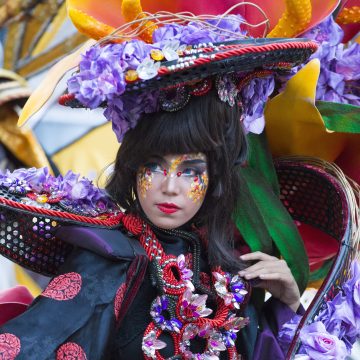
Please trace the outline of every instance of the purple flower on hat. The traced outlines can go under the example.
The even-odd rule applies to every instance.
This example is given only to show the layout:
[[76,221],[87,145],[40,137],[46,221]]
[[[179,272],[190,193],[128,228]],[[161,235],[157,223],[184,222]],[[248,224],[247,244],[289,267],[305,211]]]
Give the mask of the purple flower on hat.
[[274,77],[272,76],[261,78],[256,78],[250,81],[240,92],[240,98],[242,110],[242,116],[244,129],[248,132],[258,134],[262,133],[265,126],[264,112],[265,104],[271,94],[273,93],[275,85]]
[[318,321],[306,326],[301,330],[300,334],[300,338],[302,342],[303,347],[306,352],[312,359],[323,360],[340,360],[345,359],[348,354],[349,354],[344,342],[340,340],[335,336],[330,334],[327,332],[323,323]]
[[208,30],[208,29],[201,28],[197,23],[190,23],[183,29],[180,40],[182,44],[193,45],[198,45],[196,44],[202,43],[215,42],[216,39],[216,35]]
[[224,18],[220,19],[207,20],[207,24],[208,23],[215,26],[220,29],[216,31],[217,35],[215,40],[218,42],[226,40],[229,40],[237,38],[232,33],[240,34],[244,36],[247,34],[246,30],[241,29],[241,25],[244,21],[243,17],[239,15],[229,15]]
[[116,95],[122,94],[125,90],[124,70],[123,66],[124,64],[121,60],[121,55],[123,55],[123,49],[126,44],[110,44],[102,47],[98,45],[92,47],[84,54],[79,65],[79,72],[68,80],[68,91],[75,95],[76,99],[85,106],[92,109],[97,108],[103,102],[112,98]]
[[108,102],[108,106],[104,112],[104,115],[108,121],[112,121],[112,128],[116,135],[119,142],[121,142],[126,132],[135,127],[140,117],[144,113],[155,113],[158,109],[158,99],[159,93],[158,89],[153,91],[145,92],[138,94],[136,98],[127,96],[117,97]]
[[158,28],[154,31],[152,36],[154,45],[157,46],[161,46],[162,43],[167,41],[176,39],[179,40],[181,36],[184,26],[183,26],[176,24],[167,24]]

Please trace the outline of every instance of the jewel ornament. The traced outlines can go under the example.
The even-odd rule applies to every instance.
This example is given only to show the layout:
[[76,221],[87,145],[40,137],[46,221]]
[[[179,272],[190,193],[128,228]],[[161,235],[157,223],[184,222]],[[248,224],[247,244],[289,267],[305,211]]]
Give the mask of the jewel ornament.
[[149,58],[145,58],[136,69],[138,76],[141,80],[149,80],[157,76],[159,68],[160,68],[160,62],[156,62],[153,60]]
[[[224,272],[218,267],[213,269],[212,284],[209,289],[200,283],[200,245],[197,239],[192,239],[193,252],[191,270],[186,264],[185,255],[174,256],[165,254],[161,244],[152,230],[141,218],[127,213],[121,220],[126,230],[138,237],[140,242],[152,263],[152,276],[160,293],[154,300],[151,306],[150,313],[152,320],[146,329],[143,337],[142,348],[145,359],[164,359],[159,350],[165,348],[167,344],[159,339],[162,333],[166,332],[171,336],[174,347],[174,357],[185,359],[206,360],[219,360],[221,352],[226,352],[231,359],[239,358],[235,345],[237,334],[241,328],[248,324],[248,319],[237,316],[237,311],[248,296],[247,284],[237,275],[232,275]],[[191,342],[200,339],[205,340],[206,345],[202,353],[191,353]],[[215,313],[208,305],[208,292],[216,296],[216,309]],[[170,231],[158,229],[166,233],[170,232],[174,235],[179,232],[185,237],[187,233],[176,230]]]
[[216,280],[214,284],[217,293],[224,301],[226,305],[234,307],[236,309],[240,309],[241,304],[243,303],[245,298],[248,293],[245,283],[239,275],[232,276],[230,273],[213,272],[212,274]]

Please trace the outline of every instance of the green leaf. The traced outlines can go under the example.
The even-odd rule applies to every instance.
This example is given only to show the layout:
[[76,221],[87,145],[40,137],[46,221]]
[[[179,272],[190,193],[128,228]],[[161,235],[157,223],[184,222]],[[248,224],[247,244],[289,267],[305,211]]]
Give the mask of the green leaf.
[[316,106],[321,114],[325,124],[326,129],[336,132],[350,133],[354,133],[356,134],[360,133],[360,107],[347,104],[329,102],[321,101],[317,101]]
[[252,251],[258,250],[268,253],[274,253],[272,246],[272,241],[285,260],[298,284],[300,291],[304,291],[308,282],[309,271],[308,260],[303,243],[292,218],[283,205],[271,186],[264,177],[260,176],[259,172],[249,167],[241,168],[242,185],[238,208],[234,215],[234,220],[237,227]]
[[280,194],[279,186],[276,172],[273,161],[271,152],[268,143],[265,131],[261,135],[251,134],[248,135],[249,151],[249,166],[254,169],[258,171],[260,176],[264,177],[273,189],[275,194]]

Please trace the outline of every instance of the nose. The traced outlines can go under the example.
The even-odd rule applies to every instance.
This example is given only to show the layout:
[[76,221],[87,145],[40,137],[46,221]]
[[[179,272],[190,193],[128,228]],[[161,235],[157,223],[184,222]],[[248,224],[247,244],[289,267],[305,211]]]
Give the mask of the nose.
[[171,195],[175,195],[179,194],[179,190],[180,191],[178,178],[175,176],[166,176],[163,180],[161,185],[161,189],[164,194]]

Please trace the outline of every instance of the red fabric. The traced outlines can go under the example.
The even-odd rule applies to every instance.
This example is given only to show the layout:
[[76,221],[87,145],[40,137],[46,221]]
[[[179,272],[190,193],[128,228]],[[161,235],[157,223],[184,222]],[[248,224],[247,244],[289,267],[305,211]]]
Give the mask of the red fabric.
[[326,260],[333,258],[337,253],[339,249],[339,242],[334,238],[322,231],[314,227],[307,224],[302,223],[298,223],[298,229],[301,236],[304,242],[305,247],[307,254],[309,258],[310,271],[316,270],[320,268]]
[[81,290],[82,284],[82,280],[81,275],[75,272],[71,272],[69,273],[63,274],[56,277],[51,281],[45,290],[41,295],[52,299],[60,301],[64,301],[71,300],[76,297]]
[[24,312],[26,310],[33,300],[33,297],[26,287],[22,286],[16,286],[16,287],[0,292],[0,326],[4,325],[8,321]]

